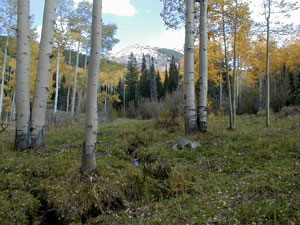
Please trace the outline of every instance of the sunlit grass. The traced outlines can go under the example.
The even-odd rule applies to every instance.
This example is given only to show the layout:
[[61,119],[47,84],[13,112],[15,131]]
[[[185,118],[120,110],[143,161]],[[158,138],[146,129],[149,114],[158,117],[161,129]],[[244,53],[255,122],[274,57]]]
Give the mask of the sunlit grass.
[[[300,158],[298,125],[300,120],[296,117],[275,118],[268,129],[264,126],[264,116],[254,116],[245,115],[238,116],[237,127],[235,131],[228,130],[228,118],[224,116],[210,116],[209,120],[208,133],[193,135],[187,138],[201,142],[201,146],[194,150],[172,150],[172,146],[183,136],[183,124],[170,133],[166,128],[155,128],[155,121],[144,121],[119,119],[109,123],[100,125],[97,149],[97,162],[99,167],[92,180],[80,176],[81,152],[84,132],[84,128],[71,126],[51,129],[46,136],[47,148],[36,151],[30,150],[23,152],[18,152],[13,149],[13,128],[0,135],[0,155],[0,224],[31,224],[38,221],[50,224],[168,224],[300,224]],[[138,159],[139,167],[134,166],[133,159]]]

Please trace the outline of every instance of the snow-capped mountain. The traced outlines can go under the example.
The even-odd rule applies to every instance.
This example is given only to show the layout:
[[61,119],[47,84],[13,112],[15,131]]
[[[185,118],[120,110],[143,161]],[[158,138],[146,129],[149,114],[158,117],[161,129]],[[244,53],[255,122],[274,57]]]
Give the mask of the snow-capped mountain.
[[118,62],[118,63],[126,65],[128,61],[128,59],[131,53],[136,57],[139,68],[140,66],[141,68],[143,53],[146,57],[146,61],[149,62],[152,56],[154,59],[155,68],[157,69],[159,68],[164,69],[166,65],[169,66],[172,56],[176,57],[174,58],[177,63],[183,56],[184,55],[180,52],[175,50],[163,48],[146,46],[138,44],[134,44],[136,45],[131,45],[127,47],[116,53],[112,53],[110,54],[108,59],[112,61]]

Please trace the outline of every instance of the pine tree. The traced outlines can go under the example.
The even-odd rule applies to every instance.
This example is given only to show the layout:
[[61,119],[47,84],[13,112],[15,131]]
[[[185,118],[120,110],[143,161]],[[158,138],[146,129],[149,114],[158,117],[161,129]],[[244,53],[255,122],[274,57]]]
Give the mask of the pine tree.
[[140,83],[139,81],[140,89],[140,96],[144,98],[150,98],[150,86],[149,73],[147,69],[146,59],[144,54],[143,53],[142,63],[141,72]]
[[137,104],[137,93],[136,89],[138,88],[138,77],[137,62],[135,56],[131,52],[127,65],[127,71],[125,75],[125,79],[127,94],[127,102],[134,101],[135,101],[135,104]]
[[170,93],[177,90],[179,76],[179,72],[177,67],[176,64],[174,56],[172,56],[172,57],[169,70],[169,85],[168,89]]
[[164,94],[162,95],[166,96],[167,94],[168,92],[169,94],[169,79],[167,66],[166,65],[165,72],[165,78],[163,86],[163,92]]
[[151,101],[157,101],[157,92],[156,75],[154,65],[154,59],[152,56],[151,60],[151,64],[149,73],[150,79],[151,95]]
[[157,94],[158,100],[162,99],[164,95],[164,93],[163,84],[162,84],[159,70],[157,70],[156,77]]

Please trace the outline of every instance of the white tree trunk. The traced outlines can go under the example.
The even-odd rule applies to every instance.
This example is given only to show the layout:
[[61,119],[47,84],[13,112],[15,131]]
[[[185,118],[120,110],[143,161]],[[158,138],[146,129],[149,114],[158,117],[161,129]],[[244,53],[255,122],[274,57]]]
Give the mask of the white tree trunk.
[[6,41],[4,53],[4,57],[2,69],[1,82],[0,99],[0,121],[1,119],[2,111],[4,95],[4,87],[5,73],[6,69],[7,55],[7,49],[9,41],[9,31],[8,33],[8,37],[7,35]]
[[56,0],[46,0],[45,3],[43,23],[42,33],[41,38],[39,58],[35,88],[34,92],[32,112],[31,127],[31,148],[39,148],[44,146],[44,133],[46,114],[49,87],[49,83],[50,63],[52,55],[52,49],[54,29],[54,19],[56,3]]
[[95,154],[96,152],[96,147],[98,128],[97,98],[97,92],[98,88],[100,67],[101,49],[102,18],[102,0],[93,0],[93,12],[91,44],[91,55],[88,74],[88,80],[86,114],[85,138],[83,146],[82,157],[82,164],[81,171],[83,174],[92,172],[97,169],[96,158]]
[[259,72],[259,110],[260,112],[263,108],[263,77],[261,72]]
[[30,41],[29,0],[19,0],[18,3],[17,33],[17,57],[16,80],[16,112],[17,114],[16,119],[16,126],[15,147],[20,150],[28,149],[30,145]]
[[195,101],[195,96],[194,73],[194,41],[195,37],[194,18],[194,0],[186,0],[186,10],[185,17],[186,15],[185,30],[185,37],[184,60],[184,101],[185,99],[184,108],[185,132],[187,134],[196,133],[198,130],[196,118]]
[[60,83],[60,44],[58,44],[57,50],[57,54],[56,71],[56,87],[55,96],[54,109],[53,114],[54,112],[54,118],[55,118],[57,110],[58,100],[59,89]]
[[270,51],[270,34],[269,27],[270,17],[271,9],[270,11],[271,4],[270,0],[268,0],[268,13],[266,17],[267,27],[267,40],[266,57],[266,126],[269,127],[270,125],[270,84],[269,69],[269,65],[270,55],[269,57]]
[[226,70],[226,74],[228,97],[230,113],[230,129],[233,129],[233,110],[232,99],[230,79],[229,72],[228,58],[227,49],[226,33],[225,30],[225,17],[224,6],[222,6],[222,26],[223,36],[224,48],[225,62]]
[[[68,115],[69,112],[69,106],[70,94],[70,90],[71,88],[69,84],[68,87],[67,96],[67,100],[66,111]],[[69,76],[70,78],[71,70],[71,66],[72,68],[71,61],[72,63],[71,58],[72,56],[71,49],[69,49],[69,55],[68,70]],[[69,79],[68,77],[67,79],[67,83],[68,83]]]
[[237,71],[236,67],[237,61],[237,33],[236,26],[235,24],[234,41],[234,45],[233,49],[234,53],[233,60],[233,98],[232,102],[233,108],[233,123],[231,127],[233,129],[237,128],[236,127],[236,112],[237,102],[236,104],[237,96],[237,85],[236,77]]
[[15,91],[13,97],[11,107],[10,121],[14,121],[15,119],[15,95],[16,97]]
[[78,103],[77,111],[79,115],[80,114],[81,108],[81,103],[83,95],[84,87],[84,83],[87,67],[87,53],[85,57],[84,68],[82,80],[82,84],[80,88]]
[[67,94],[67,101],[66,108],[66,112],[69,113],[69,109],[70,95],[70,90],[71,88],[69,84]]
[[219,69],[219,106],[220,108],[223,104],[223,80],[221,68],[221,64],[220,62]]
[[75,73],[74,82],[73,93],[72,100],[71,115],[71,119],[72,121],[74,116],[75,110],[76,94],[77,90],[77,86],[78,70],[79,58],[80,44],[80,40],[78,43],[78,47],[77,51],[76,60]]
[[208,82],[208,63],[207,42],[208,38],[207,33],[207,10],[208,4],[207,0],[200,0],[200,40],[199,63],[199,95],[198,118],[198,125],[199,131],[203,133],[208,131],[207,130],[207,102]]

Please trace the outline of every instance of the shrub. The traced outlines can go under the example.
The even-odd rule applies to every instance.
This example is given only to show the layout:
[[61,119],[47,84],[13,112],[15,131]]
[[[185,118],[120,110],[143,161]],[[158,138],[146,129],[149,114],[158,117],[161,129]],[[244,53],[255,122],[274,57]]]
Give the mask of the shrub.
[[146,99],[142,99],[142,103],[140,105],[140,115],[142,119],[149,119],[158,118],[160,115],[162,111],[162,105],[160,103],[156,102],[151,102],[150,100]]
[[241,93],[240,94],[241,100],[237,108],[237,114],[246,114],[244,113],[251,114],[256,114],[259,110],[259,93],[257,88],[253,87],[246,87],[248,88],[243,89]]

